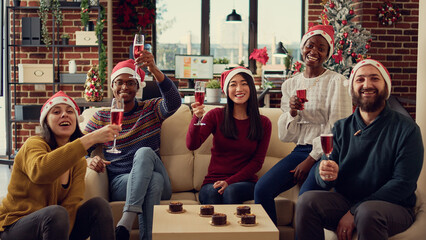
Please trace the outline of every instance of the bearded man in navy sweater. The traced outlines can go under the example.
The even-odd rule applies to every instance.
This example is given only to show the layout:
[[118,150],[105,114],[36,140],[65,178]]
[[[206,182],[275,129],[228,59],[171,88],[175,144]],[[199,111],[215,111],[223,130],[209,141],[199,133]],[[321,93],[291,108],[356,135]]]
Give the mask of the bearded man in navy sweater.
[[334,187],[334,191],[310,191],[305,193],[299,198],[296,208],[296,233],[298,240],[317,240],[324,239],[324,228],[335,231],[339,240],[350,240],[355,230],[358,234],[358,239],[386,239],[409,228],[415,219],[413,208],[416,202],[415,192],[419,175],[422,168],[424,149],[420,129],[412,119],[390,109],[386,102],[390,95],[391,87],[391,80],[388,71],[380,62],[371,59],[367,59],[358,63],[352,71],[349,80],[349,93],[357,107],[353,114],[347,118],[337,121],[333,129],[333,140],[334,148],[329,160],[325,160],[320,163],[316,173],[316,180],[319,185],[330,188]]

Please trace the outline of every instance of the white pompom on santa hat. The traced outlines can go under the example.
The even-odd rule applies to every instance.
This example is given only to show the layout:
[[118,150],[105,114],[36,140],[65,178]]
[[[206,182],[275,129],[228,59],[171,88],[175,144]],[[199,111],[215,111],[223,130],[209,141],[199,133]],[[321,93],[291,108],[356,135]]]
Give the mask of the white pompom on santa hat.
[[80,110],[76,102],[62,91],[59,91],[50,98],[45,102],[41,109],[40,116],[40,125],[42,125],[48,113],[55,105],[62,104],[66,104],[72,107],[76,115],[76,118],[80,121],[78,122],[82,122],[82,120],[79,116],[80,114]]
[[[134,76],[135,72],[135,62],[132,58],[127,60],[119,62],[114,68],[113,68],[111,76],[111,88],[113,88],[113,84],[115,79],[121,74],[129,74],[133,76]],[[145,72],[139,67],[138,66],[136,79],[138,83],[140,88],[144,88],[146,84],[144,81],[145,76]]]

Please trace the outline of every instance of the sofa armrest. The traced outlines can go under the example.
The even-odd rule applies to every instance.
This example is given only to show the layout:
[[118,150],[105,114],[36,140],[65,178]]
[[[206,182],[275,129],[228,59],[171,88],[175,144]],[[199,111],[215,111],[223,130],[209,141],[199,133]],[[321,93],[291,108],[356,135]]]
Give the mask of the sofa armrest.
[[85,192],[84,201],[86,201],[92,198],[97,197],[101,197],[108,201],[109,201],[109,188],[108,177],[106,172],[101,173],[97,173],[97,172],[89,168],[87,168],[87,170],[85,178]]

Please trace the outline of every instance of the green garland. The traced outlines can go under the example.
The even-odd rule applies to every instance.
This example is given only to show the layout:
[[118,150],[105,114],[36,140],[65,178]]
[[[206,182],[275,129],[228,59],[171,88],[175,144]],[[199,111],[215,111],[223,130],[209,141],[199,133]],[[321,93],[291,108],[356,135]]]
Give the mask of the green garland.
[[99,54],[99,77],[101,81],[102,84],[104,84],[106,77],[107,60],[106,47],[103,42],[104,37],[103,34],[104,25],[106,21],[105,12],[104,6],[100,6],[100,16],[96,23],[95,30],[96,36],[98,37],[98,41],[100,49]]
[[52,43],[52,39],[51,35],[48,30],[47,26],[48,22],[48,15],[50,8],[52,11],[53,17],[55,18],[55,22],[58,28],[62,27],[63,17],[62,12],[60,8],[60,4],[58,0],[46,1],[48,0],[40,0],[39,12],[39,16],[41,20],[42,39],[46,46],[47,47],[49,47]]
[[85,27],[87,24],[89,20],[89,9],[90,5],[89,4],[89,0],[82,0],[80,5],[81,9],[81,14],[80,12],[81,19],[81,23],[82,27]]

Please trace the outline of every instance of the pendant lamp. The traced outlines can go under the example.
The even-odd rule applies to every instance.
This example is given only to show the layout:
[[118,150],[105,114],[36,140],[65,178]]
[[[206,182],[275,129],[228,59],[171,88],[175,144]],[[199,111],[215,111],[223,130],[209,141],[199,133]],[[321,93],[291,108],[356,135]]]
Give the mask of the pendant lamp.
[[233,9],[231,14],[228,15],[226,19],[226,22],[240,22],[242,21],[241,16],[242,15],[237,14],[235,9]]

